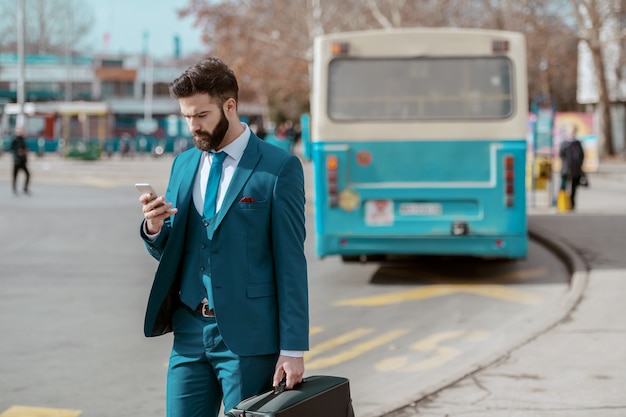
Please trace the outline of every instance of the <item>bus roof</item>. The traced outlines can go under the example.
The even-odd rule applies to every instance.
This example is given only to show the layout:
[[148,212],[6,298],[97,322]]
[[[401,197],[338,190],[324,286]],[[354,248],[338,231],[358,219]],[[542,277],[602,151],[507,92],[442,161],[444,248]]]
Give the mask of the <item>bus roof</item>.
[[[507,40],[511,45],[511,50],[525,50],[525,36],[518,32],[469,28],[407,28],[381,29],[335,33],[316,36],[315,43],[349,42],[349,49],[348,56],[374,56],[381,57],[398,55],[399,51],[403,56],[423,56],[479,54],[492,54],[493,40]],[[388,47],[392,43],[394,48]]]
[[318,35],[317,38],[328,39],[336,39],[373,36],[376,37],[387,34],[391,36],[422,35],[431,35],[442,36],[442,34],[450,34],[451,36],[468,35],[476,36],[477,35],[482,35],[506,37],[516,38],[525,36],[520,32],[499,30],[493,29],[469,28],[445,27],[414,27],[412,28],[373,29],[365,30],[340,32]]

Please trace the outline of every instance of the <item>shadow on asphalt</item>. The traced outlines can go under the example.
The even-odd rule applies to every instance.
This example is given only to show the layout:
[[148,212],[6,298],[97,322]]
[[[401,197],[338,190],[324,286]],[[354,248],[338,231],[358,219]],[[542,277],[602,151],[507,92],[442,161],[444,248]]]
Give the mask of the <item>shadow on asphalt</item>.
[[474,257],[448,256],[410,256],[396,257],[380,263],[380,266],[371,277],[370,283],[378,285],[395,285],[464,284],[480,285],[507,284],[523,285],[538,284],[561,284],[569,281],[569,274],[566,267],[557,256],[540,244],[531,240],[529,244],[529,254],[526,259],[520,260],[483,259]]

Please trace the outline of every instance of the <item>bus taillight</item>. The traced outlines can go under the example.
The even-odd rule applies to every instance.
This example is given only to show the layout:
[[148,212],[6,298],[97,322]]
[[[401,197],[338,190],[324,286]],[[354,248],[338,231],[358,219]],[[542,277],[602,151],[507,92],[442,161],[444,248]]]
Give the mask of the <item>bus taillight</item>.
[[507,40],[493,40],[492,43],[492,52],[497,53],[504,53],[509,51],[509,41]]
[[326,159],[327,179],[327,188],[329,207],[338,207],[338,183],[337,185],[338,177],[337,171],[338,167],[338,159],[336,155],[328,155]]
[[349,50],[349,44],[346,42],[334,42],[332,45],[332,53],[334,56],[347,55]]
[[506,155],[504,158],[504,171],[505,207],[513,207],[514,203],[514,157],[511,155]]

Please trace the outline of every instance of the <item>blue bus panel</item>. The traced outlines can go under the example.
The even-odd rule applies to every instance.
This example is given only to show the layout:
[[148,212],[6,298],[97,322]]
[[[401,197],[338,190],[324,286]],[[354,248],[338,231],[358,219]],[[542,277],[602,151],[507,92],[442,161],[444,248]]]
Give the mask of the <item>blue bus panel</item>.
[[521,139],[501,141],[485,140],[441,141],[315,142],[311,144],[315,183],[316,248],[319,256],[335,255],[350,256],[402,254],[438,254],[517,258],[526,257],[528,248],[525,187],[526,140]]

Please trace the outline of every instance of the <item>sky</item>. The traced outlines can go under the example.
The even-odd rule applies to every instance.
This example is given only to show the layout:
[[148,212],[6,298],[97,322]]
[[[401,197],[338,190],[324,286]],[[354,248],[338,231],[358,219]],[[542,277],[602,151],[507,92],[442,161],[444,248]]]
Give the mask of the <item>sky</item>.
[[[191,18],[179,19],[175,10],[186,4],[186,0],[83,0],[85,8],[90,8],[94,17],[94,26],[85,45],[93,52],[123,53],[128,54],[142,53],[144,49],[144,43],[147,43],[148,52],[156,58],[164,58],[174,56],[174,38],[177,34],[180,38],[181,55],[204,51],[200,38],[201,30],[193,27],[193,22]],[[144,42],[144,33],[148,33],[147,42]],[[104,43],[108,32],[108,44]]]

